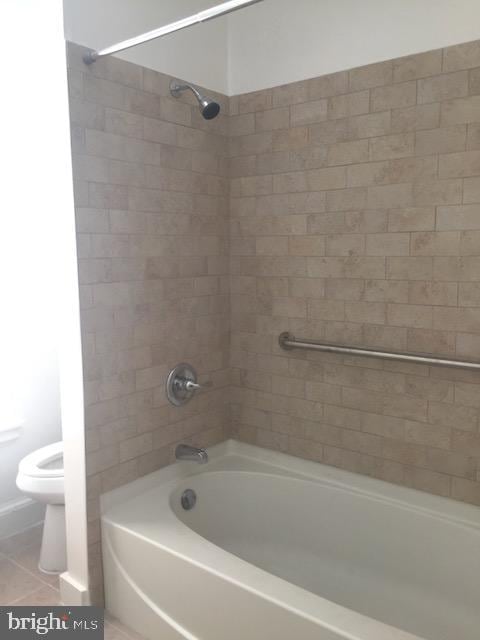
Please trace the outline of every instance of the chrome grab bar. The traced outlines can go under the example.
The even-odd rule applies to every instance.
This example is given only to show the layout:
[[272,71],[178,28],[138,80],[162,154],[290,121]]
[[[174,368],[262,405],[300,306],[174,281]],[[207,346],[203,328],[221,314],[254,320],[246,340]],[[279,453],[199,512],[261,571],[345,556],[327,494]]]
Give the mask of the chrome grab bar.
[[310,340],[300,339],[296,339],[294,335],[289,332],[282,332],[279,337],[279,345],[286,350],[294,349],[311,350],[330,353],[335,353],[353,356],[370,357],[388,360],[421,364],[433,366],[442,366],[472,370],[480,370],[480,362],[475,362],[411,353],[405,353],[381,351],[373,349],[366,349],[337,344],[325,343]]

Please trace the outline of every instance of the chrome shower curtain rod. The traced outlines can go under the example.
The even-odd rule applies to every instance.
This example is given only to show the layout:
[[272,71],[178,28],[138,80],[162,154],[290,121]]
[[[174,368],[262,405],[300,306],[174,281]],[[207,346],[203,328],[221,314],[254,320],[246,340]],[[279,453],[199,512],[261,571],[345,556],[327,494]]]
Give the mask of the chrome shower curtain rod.
[[253,4],[264,1],[262,0],[231,0],[205,10],[193,15],[140,35],[102,49],[98,51],[91,51],[84,56],[84,63],[91,64],[101,58],[127,49],[149,41],[189,27],[224,15]]

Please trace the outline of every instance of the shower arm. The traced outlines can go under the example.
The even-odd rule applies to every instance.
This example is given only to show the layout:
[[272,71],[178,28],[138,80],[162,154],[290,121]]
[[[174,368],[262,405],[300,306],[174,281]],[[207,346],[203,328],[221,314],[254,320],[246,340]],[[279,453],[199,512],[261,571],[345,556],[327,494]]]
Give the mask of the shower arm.
[[174,81],[171,85],[170,89],[173,96],[178,98],[182,92],[186,90],[192,91],[198,100],[204,99],[202,95],[195,86],[188,84],[179,84]]
[[199,23],[205,22],[257,3],[264,0],[231,0],[205,10],[193,15],[148,32],[97,51],[93,50],[84,55],[83,61],[87,64],[91,64],[99,59],[119,52],[152,40],[184,29]]

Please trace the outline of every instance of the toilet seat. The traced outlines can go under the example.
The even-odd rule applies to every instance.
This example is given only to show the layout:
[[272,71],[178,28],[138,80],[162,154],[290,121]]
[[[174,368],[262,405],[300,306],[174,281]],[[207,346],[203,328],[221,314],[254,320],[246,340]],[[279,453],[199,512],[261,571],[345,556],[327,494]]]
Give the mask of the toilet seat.
[[[18,488],[28,496],[38,501],[55,505],[64,504],[64,475],[63,460],[59,462],[63,456],[63,442],[57,442],[32,452],[21,460],[19,464],[16,482]],[[60,464],[60,468],[55,468],[55,461]]]
[[63,442],[61,441],[41,448],[24,457],[19,464],[19,473],[30,478],[58,478],[64,476],[63,461],[59,468],[48,468],[53,463],[63,457]]

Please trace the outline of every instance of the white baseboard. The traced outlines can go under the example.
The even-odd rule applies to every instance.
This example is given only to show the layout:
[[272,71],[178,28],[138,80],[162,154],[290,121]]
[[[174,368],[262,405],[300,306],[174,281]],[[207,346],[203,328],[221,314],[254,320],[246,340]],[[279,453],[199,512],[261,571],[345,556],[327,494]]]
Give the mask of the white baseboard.
[[89,591],[86,587],[73,578],[71,574],[67,571],[60,575],[59,579],[61,600],[64,605],[69,606],[83,606],[90,605]]
[[32,500],[28,498],[20,498],[0,505],[0,539],[6,538],[19,533],[40,523],[44,520],[45,510],[45,505]]

